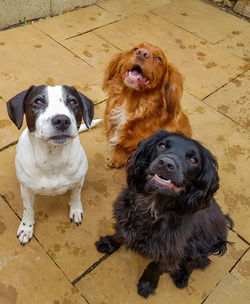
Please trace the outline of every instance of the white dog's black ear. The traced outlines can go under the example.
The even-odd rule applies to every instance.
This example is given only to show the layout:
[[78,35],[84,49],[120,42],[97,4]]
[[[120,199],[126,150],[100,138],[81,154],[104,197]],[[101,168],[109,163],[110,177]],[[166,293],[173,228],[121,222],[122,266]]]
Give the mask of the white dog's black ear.
[[79,95],[82,103],[83,111],[83,119],[85,124],[88,129],[91,127],[91,123],[94,115],[94,103],[84,95],[82,93],[78,92]]
[[8,114],[13,123],[17,126],[18,129],[20,129],[23,123],[24,109],[25,102],[26,98],[29,93],[34,87],[35,86],[31,86],[30,88],[18,94],[11,99],[7,102],[7,108]]

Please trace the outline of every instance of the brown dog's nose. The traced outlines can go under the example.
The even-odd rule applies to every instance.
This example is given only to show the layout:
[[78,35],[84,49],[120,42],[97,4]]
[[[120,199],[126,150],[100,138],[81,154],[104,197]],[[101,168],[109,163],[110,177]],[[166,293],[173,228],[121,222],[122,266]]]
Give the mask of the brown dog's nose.
[[141,60],[145,60],[145,59],[149,58],[149,53],[146,49],[142,48],[140,48],[136,50],[136,55],[137,59]]

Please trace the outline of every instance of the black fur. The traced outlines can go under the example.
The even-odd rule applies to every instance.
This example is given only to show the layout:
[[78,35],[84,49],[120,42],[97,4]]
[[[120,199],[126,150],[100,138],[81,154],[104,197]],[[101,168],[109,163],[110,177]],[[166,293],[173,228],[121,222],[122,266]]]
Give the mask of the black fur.
[[164,272],[169,272],[175,284],[179,288],[186,287],[193,269],[203,269],[208,266],[210,262],[209,255],[223,255],[227,247],[227,227],[232,228],[233,221],[228,217],[224,215],[213,197],[218,187],[219,179],[217,173],[217,162],[211,153],[197,141],[186,138],[185,136],[165,131],[160,131],[149,138],[141,142],[133,155],[128,161],[127,172],[127,185],[114,203],[115,235],[103,237],[96,243],[98,251],[106,253],[111,253],[117,249],[123,244],[130,249],[152,261],[147,267],[138,283],[138,293],[146,298],[156,289],[160,275]]

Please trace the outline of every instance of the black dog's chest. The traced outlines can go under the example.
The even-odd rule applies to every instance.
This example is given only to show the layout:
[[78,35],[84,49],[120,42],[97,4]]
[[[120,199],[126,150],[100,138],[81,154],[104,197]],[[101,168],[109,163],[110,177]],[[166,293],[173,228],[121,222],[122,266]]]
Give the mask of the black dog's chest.
[[[119,214],[117,217],[115,213],[116,220],[116,224],[115,226],[117,234],[123,239],[123,243],[129,248],[135,251],[143,256],[152,258],[156,259],[165,258],[167,251],[168,245],[166,241],[166,233],[167,229],[165,226],[165,221],[160,218],[157,214],[152,206],[147,206],[135,204],[124,204],[122,210],[119,208],[122,206],[116,206],[119,210]],[[157,253],[153,252],[155,247],[158,247]]]

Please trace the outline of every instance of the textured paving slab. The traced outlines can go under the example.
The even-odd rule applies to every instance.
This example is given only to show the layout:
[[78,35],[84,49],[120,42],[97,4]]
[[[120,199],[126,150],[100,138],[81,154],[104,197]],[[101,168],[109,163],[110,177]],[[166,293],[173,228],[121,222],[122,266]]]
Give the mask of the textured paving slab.
[[209,296],[207,300],[203,303],[208,304],[219,304],[224,303],[233,304],[238,303],[243,304],[247,304],[249,303],[250,293],[250,289],[244,285],[232,275],[231,274],[227,274],[227,275],[218,285]]
[[164,19],[194,34],[203,39],[212,43],[217,43],[225,39],[231,32],[245,31],[245,29],[249,27],[249,23],[203,2],[199,0],[183,0],[173,1],[151,10],[154,13]]
[[[110,169],[105,166],[106,148],[106,141],[104,138],[103,126],[101,124],[79,136],[88,158],[89,164],[89,169],[87,174],[82,192],[82,200],[84,213],[82,225],[77,227],[74,223],[70,223],[68,216],[69,210],[69,194],[55,197],[47,197],[37,196],[35,202],[35,228],[34,232],[39,241],[49,255],[53,256],[54,260],[68,277],[73,281],[76,277],[80,275],[101,257],[102,255],[95,250],[94,244],[98,237],[102,233],[112,233],[112,204],[125,182],[125,177],[124,170]],[[19,184],[16,178],[14,165],[15,147],[12,147],[0,153],[0,165],[1,169],[0,174],[0,194],[3,194],[20,217],[22,216],[23,207],[19,189]],[[96,117],[101,117],[103,110],[103,104],[100,109],[96,111]],[[16,235],[18,225],[14,225],[13,229]],[[19,247],[19,241],[15,237],[15,244]],[[29,247],[34,241],[33,239],[30,243],[25,246]]]
[[153,0],[155,1],[149,0],[139,1],[129,0],[125,1],[110,0],[106,1],[101,1],[96,4],[101,7],[110,12],[119,16],[126,17],[130,15],[144,12],[148,11],[154,8],[170,2],[172,1],[170,0]]
[[229,81],[229,79],[234,77],[241,73],[245,68],[245,62],[231,55],[188,32],[183,30],[176,26],[154,15],[148,14],[146,15],[138,15],[130,17],[111,25],[106,26],[96,30],[97,35],[123,50],[127,50],[142,42],[149,42],[162,48],[165,52],[169,61],[175,64],[179,69],[186,79],[185,84],[186,89],[198,98],[202,98],[208,95]]
[[77,10],[48,19],[34,24],[36,28],[41,30],[46,33],[57,41],[60,41],[86,32],[102,26],[106,24],[111,23],[119,19],[118,17],[113,15],[105,10],[97,6],[93,5],[88,7]]
[[224,212],[229,212],[235,223],[235,231],[243,237],[249,242],[250,240],[250,227],[249,225],[250,211],[249,207],[250,203],[249,175],[246,169],[250,167],[250,161],[249,157],[250,149],[250,136],[249,132],[239,126],[235,123],[231,121],[223,115],[212,109],[186,92],[183,97],[184,108],[190,119],[193,130],[193,138],[197,139],[203,143],[217,157],[219,165],[220,188],[216,195],[218,202],[223,208]]
[[250,285],[250,248],[241,259],[234,269],[232,270],[232,274],[242,283],[249,287]]
[[[99,304],[103,303],[116,304],[145,303],[145,299],[137,294],[137,283],[145,268],[148,262],[140,257],[122,248],[121,248],[102,263],[89,274],[77,283],[76,285],[82,293],[86,295],[86,299],[91,303]],[[236,242],[234,248],[229,248],[227,254],[221,258],[216,257],[212,257],[213,263],[204,271],[193,271],[188,288],[181,290],[175,287],[169,275],[165,274],[161,276],[155,295],[149,297],[147,301],[151,304],[165,303],[166,301],[170,303],[201,303],[230,269],[234,265],[237,260],[243,253],[247,246],[234,233],[230,233],[230,239]],[[105,277],[109,279],[104,280]]]
[[250,70],[244,74],[240,75],[238,78],[233,80],[225,86],[216,92],[211,95],[206,99],[204,101],[212,107],[229,117],[233,120],[238,123],[243,127],[250,131]]
[[5,102],[1,99],[0,100],[0,149],[18,139],[19,133],[14,125],[9,118],[8,114],[7,113],[6,106]]
[[249,67],[250,65],[250,29],[249,22],[242,30],[236,31],[235,30],[230,33],[226,38],[217,44],[217,46],[234,55],[239,57],[240,58],[245,61],[245,62]]
[[49,84],[47,85],[64,84],[73,85],[90,98],[95,98],[94,102],[104,100],[105,96],[101,89],[102,77],[95,69],[87,64],[50,38],[45,34],[37,30],[31,25],[26,26],[0,32],[0,94],[6,101],[21,91],[25,90],[32,84]]
[[121,51],[114,47],[106,41],[98,37],[92,33],[86,33],[88,34],[81,35],[70,39],[64,40],[60,43],[63,45],[79,57],[89,64],[100,70],[102,77],[104,77],[103,73],[107,63],[111,60],[112,56]]
[[8,304],[39,303],[48,304],[55,303],[71,304],[76,303],[82,304],[87,303],[78,293],[65,276],[43,249],[36,240],[27,246],[23,247],[17,243],[16,234],[16,228],[19,224],[19,220],[4,200],[0,197],[0,241],[1,245],[0,258],[0,300],[1,304]]

